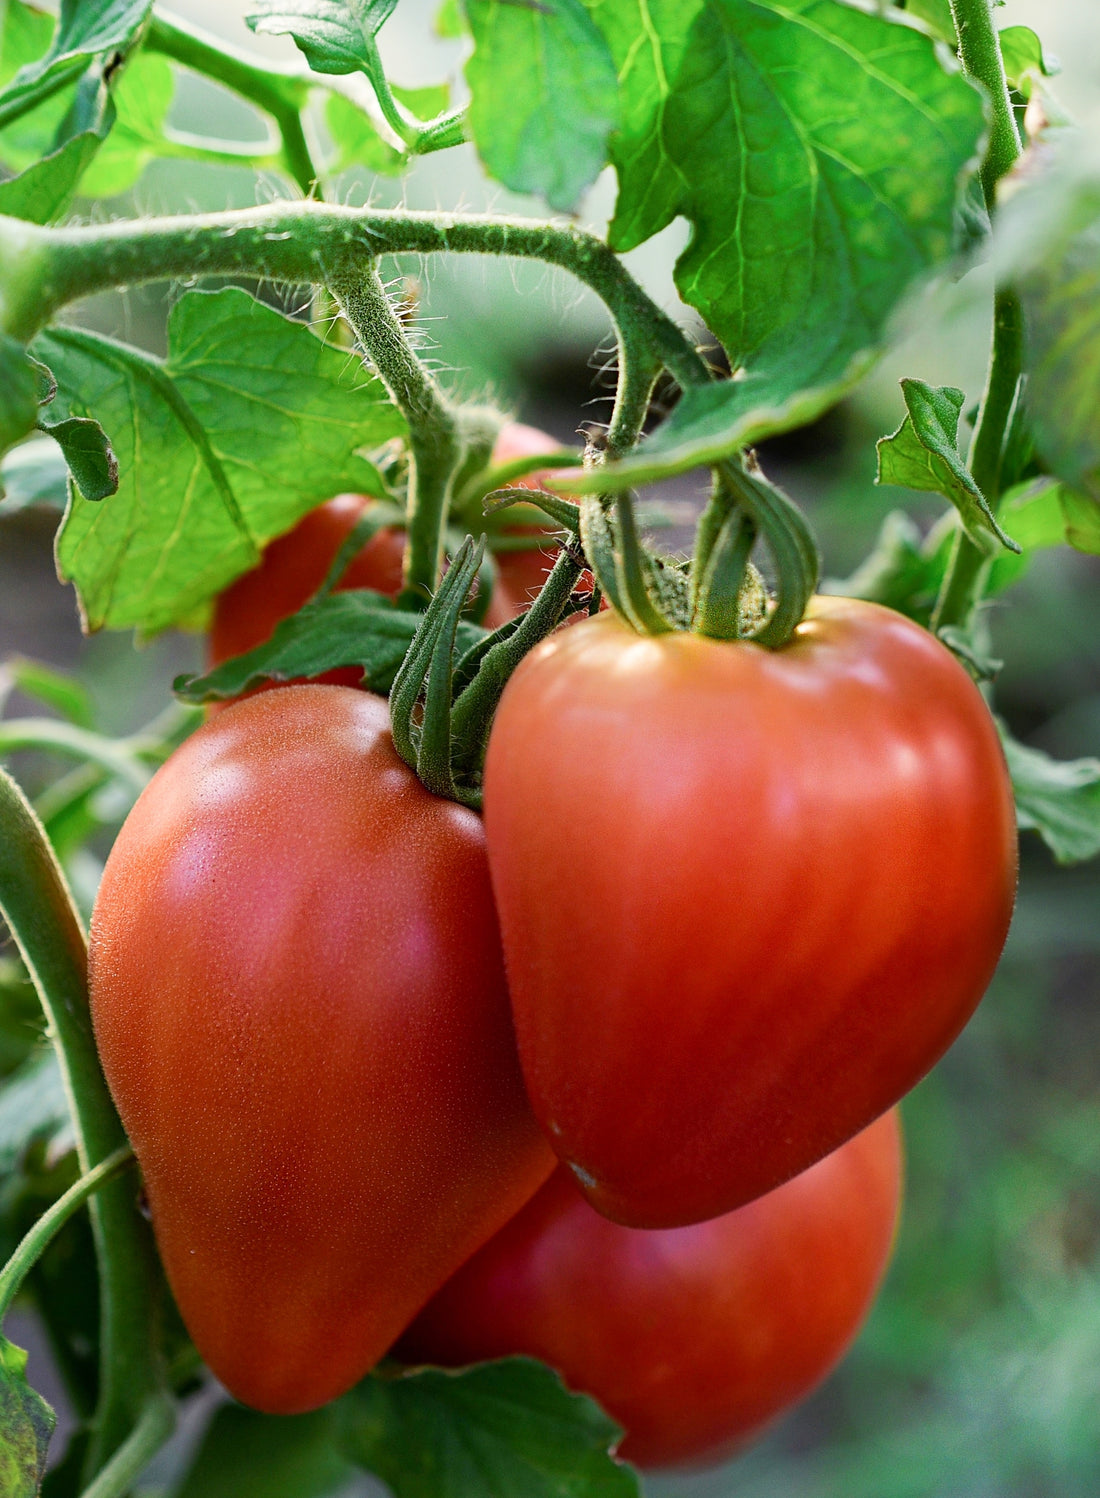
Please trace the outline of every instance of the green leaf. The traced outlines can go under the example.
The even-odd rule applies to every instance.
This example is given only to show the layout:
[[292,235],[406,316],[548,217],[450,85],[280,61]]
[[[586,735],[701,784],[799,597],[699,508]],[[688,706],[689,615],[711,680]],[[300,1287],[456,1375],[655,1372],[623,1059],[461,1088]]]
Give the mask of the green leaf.
[[47,433],[58,443],[79,493],[88,501],[99,501],[116,493],[119,486],[118,464],[109,440],[97,420],[81,417],[69,417],[55,422],[39,421],[39,429]]
[[[385,696],[424,615],[395,609],[390,600],[368,589],[334,593],[307,603],[298,613],[280,622],[270,641],[222,664],[202,676],[178,678],[173,687],[183,700],[196,703],[234,698],[265,681],[285,681],[312,677],[339,666],[362,666],[371,689]],[[458,638],[461,651],[477,643],[486,632],[473,625],[460,621]]]
[[128,50],[151,9],[152,0],[62,0],[57,26],[49,49],[44,56],[21,67],[0,93],[0,126],[6,125],[65,84],[81,75],[98,54]]
[[57,444],[44,436],[23,443],[11,450],[0,464],[0,492],[4,497],[0,505],[0,516],[13,513],[36,504],[63,510],[67,501],[67,466]]
[[291,35],[312,69],[320,73],[342,74],[360,71],[372,76],[378,65],[374,37],[396,5],[396,0],[261,0],[245,17],[246,22],[256,34]]
[[1059,497],[1066,529],[1066,540],[1076,550],[1094,555],[1100,554],[1100,502],[1091,496],[1078,493],[1065,486],[1060,486]]
[[413,88],[407,88],[397,85],[392,86],[393,95],[419,120],[426,123],[449,109],[451,91],[449,85],[445,84]]
[[358,1464],[381,1477],[398,1498],[524,1498],[636,1498],[640,1491],[634,1472],[608,1455],[622,1432],[589,1398],[567,1392],[553,1371],[530,1359],[513,1358],[452,1374],[430,1369],[399,1377],[367,1379],[341,1402],[347,1452]]
[[690,243],[676,264],[676,286],[727,348],[741,376],[725,393],[727,423],[779,431],[804,418],[797,394],[815,391],[818,408],[849,384],[882,338],[891,312],[914,279],[951,253],[959,178],[976,155],[985,126],[981,98],[960,74],[945,72],[933,40],[900,20],[826,0],[586,0],[609,43],[619,72],[622,116],[611,148],[621,187],[609,237],[616,251],[631,250],[683,214],[694,228]]
[[917,379],[901,379],[901,386],[908,414],[897,432],[878,441],[878,483],[943,494],[957,508],[967,533],[976,544],[989,552],[992,537],[1012,552],[1019,552],[1020,546],[1002,530],[961,456],[957,445],[958,423],[966,399],[962,391],[952,387],[933,387]]
[[56,1414],[40,1395],[27,1384],[25,1376],[27,1353],[0,1336],[0,1492],[7,1498],[36,1498],[44,1475],[49,1444],[56,1422]]
[[0,184],[0,213],[40,224],[47,224],[64,215],[71,205],[81,178],[99,149],[104,136],[94,131],[85,131],[71,138],[55,152],[29,167],[17,176]]
[[344,96],[331,91],[325,102],[325,120],[336,147],[334,158],[327,165],[327,171],[333,175],[360,164],[375,174],[399,175],[406,169],[407,157],[382,139],[369,116]]
[[174,1498],[282,1498],[328,1498],[345,1490],[355,1471],[336,1445],[338,1413],[332,1406],[304,1415],[272,1417],[236,1406],[218,1408],[205,1433],[194,1460]]
[[467,34],[461,7],[458,0],[443,0],[436,12],[433,23],[433,29],[438,37],[445,40],[458,39]]
[[1045,55],[1040,38],[1030,27],[1020,25],[1002,29],[999,34],[1002,54],[1009,86],[1024,98],[1030,97],[1032,86],[1032,75],[1055,76],[1061,69],[1055,58]]
[[471,91],[470,128],[480,156],[490,175],[513,191],[543,196],[558,211],[572,211],[583,191],[593,182],[607,161],[608,139],[618,116],[616,70],[608,46],[580,0],[539,0],[539,4],[521,5],[504,0],[465,0],[465,10],[476,47],[464,71]]
[[52,1047],[45,1046],[33,1053],[3,1085],[0,1091],[0,1175],[6,1176],[16,1170],[33,1144],[45,1142],[51,1154],[61,1155],[74,1146],[71,1116],[59,1065]]
[[1100,759],[1084,758],[1072,761],[1057,761],[1044,752],[1019,744],[1001,724],[1000,732],[1017,802],[1017,819],[1019,828],[1037,830],[1059,863],[1065,864],[1085,861],[1100,853]]
[[0,455],[34,429],[38,412],[38,389],[34,369],[22,344],[5,334],[0,333]]
[[950,45],[954,49],[958,43],[949,0],[897,0],[907,14],[917,18],[923,22],[933,34]]
[[0,677],[6,674],[13,685],[26,695],[46,704],[72,723],[90,729],[94,727],[94,712],[90,696],[84,685],[73,677],[57,671],[43,663],[19,657],[7,659],[0,667]]
[[133,187],[151,160],[173,153],[165,135],[166,123],[174,92],[174,75],[170,64],[164,57],[142,51],[130,60],[111,90],[117,116],[113,128],[80,184],[80,196],[93,198],[119,195]]
[[58,570],[79,589],[88,625],[155,631],[191,614],[258,560],[261,548],[321,502],[342,491],[382,494],[382,479],[358,449],[374,447],[403,432],[405,423],[381,384],[344,350],[324,345],[305,325],[283,317],[237,288],[183,295],[169,317],[168,358],[162,362],[125,345],[72,329],[53,329],[37,341],[60,383],[59,404],[73,414],[96,416],[111,433],[119,464],[119,493],[97,506],[74,494],[58,542]]

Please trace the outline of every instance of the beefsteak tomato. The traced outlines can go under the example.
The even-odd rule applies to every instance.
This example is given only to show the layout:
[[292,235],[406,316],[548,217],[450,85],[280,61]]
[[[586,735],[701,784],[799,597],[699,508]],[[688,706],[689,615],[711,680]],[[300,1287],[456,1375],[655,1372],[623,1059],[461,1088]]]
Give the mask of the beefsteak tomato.
[[987,987],[1007,932],[1016,886],[1016,841],[1012,793],[995,727],[979,691],[947,650],[919,625],[875,604],[822,596],[781,650],[681,633],[645,638],[611,616],[592,618],[551,637],[523,661],[504,692],[488,746],[484,801],[489,854],[523,1070],[537,1117],[594,1206],[616,1222],[651,1228],[679,1226],[722,1214],[772,1189],[850,1139],[915,1084],[954,1039]]
[[269,691],[236,704],[206,723],[158,770],[124,824],[107,864],[91,924],[91,1010],[104,1071],[143,1172],[159,1249],[187,1328],[215,1374],[244,1403],[275,1414],[309,1410],[339,1395],[365,1373],[448,1275],[526,1202],[554,1166],[529,1109],[516,1058],[481,820],[474,812],[428,794],[393,750],[385,701],[344,687],[305,685]]
[[715,1459],[755,1437],[762,1427],[806,1396],[843,1355],[869,1310],[889,1257],[900,1199],[901,1153],[897,1116],[893,1110],[808,1171],[733,1213],[691,1227],[647,1232],[612,1224],[592,1210],[564,1168],[434,1296],[394,1349],[403,1360],[452,1366],[523,1353],[555,1366],[570,1387],[594,1396],[625,1429],[621,1455],[645,1468]]

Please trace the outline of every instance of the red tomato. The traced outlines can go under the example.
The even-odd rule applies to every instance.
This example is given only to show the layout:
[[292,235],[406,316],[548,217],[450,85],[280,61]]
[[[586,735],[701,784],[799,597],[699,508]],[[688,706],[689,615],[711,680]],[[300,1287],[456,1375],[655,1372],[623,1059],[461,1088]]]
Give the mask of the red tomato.
[[[308,513],[292,530],[269,544],[258,567],[237,579],[216,601],[209,639],[209,662],[212,667],[267,642],[279,622],[301,608],[322,584],[337,553],[371,501],[363,495],[344,494]],[[377,533],[352,560],[338,585],[337,591],[367,587],[392,597],[401,589],[404,532],[387,527]],[[356,687],[363,675],[359,667],[339,667],[320,676],[317,680]]]
[[627,1431],[620,1454],[643,1467],[715,1459],[752,1438],[767,1423],[803,1398],[841,1358],[868,1312],[891,1250],[900,1195],[901,1155],[897,1117],[892,1111],[811,1169],[734,1213],[689,1227],[647,1233],[610,1223],[589,1208],[565,1170],[559,1170],[525,1208],[447,1282],[399,1341],[394,1352],[404,1360],[452,1366],[517,1354],[539,1357],[556,1368],[571,1387],[594,1396]]
[[518,1070],[480,818],[426,792],[392,748],[385,702],[349,688],[306,685],[264,693],[232,706],[199,729],[159,770],[127,819],[108,861],[91,926],[91,1004],[103,1069],[143,1170],[160,1253],[188,1329],[213,1371],[240,1400],[266,1412],[288,1413],[320,1406],[359,1380],[447,1276],[524,1204],[552,1169],[553,1159],[532,1118]]
[[1015,891],[1016,845],[1012,792],[994,725],[978,690],[946,649],[921,627],[875,604],[822,597],[782,650],[682,633],[646,638],[606,615],[554,635],[525,659],[505,690],[490,738],[485,780],[486,830],[521,1058],[535,1114],[595,1207],[611,1219],[641,1228],[678,1226],[724,1213],[779,1185],[850,1138],[912,1087],[954,1039],[987,987],[1007,932]]

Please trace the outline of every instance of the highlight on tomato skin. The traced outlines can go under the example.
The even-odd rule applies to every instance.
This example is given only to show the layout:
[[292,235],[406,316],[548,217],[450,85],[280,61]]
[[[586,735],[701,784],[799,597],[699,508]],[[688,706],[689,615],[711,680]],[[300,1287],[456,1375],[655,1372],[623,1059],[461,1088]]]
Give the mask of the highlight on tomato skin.
[[526,1207],[448,1281],[397,1342],[394,1353],[402,1361],[456,1366],[520,1353],[541,1358],[557,1369],[571,1388],[594,1397],[626,1431],[619,1455],[645,1468],[717,1461],[755,1438],[766,1426],[804,1398],[840,1361],[867,1316],[889,1261],[896,1228],[902,1180],[901,1135],[895,1109],[802,1175],[731,1214],[687,1228],[647,1231],[613,1225],[590,1208],[562,1166]]
[[109,856],[91,922],[89,998],[102,1068],[144,1176],[160,1255],[188,1331],[215,1375],[244,1403],[273,1415],[307,1411],[336,1398],[370,1370],[426,1298],[535,1193],[555,1163],[529,1109],[516,1056],[481,818],[426,791],[392,747],[387,703],[370,693],[327,684],[278,688],[231,705],[196,731],[158,770],[131,811]]

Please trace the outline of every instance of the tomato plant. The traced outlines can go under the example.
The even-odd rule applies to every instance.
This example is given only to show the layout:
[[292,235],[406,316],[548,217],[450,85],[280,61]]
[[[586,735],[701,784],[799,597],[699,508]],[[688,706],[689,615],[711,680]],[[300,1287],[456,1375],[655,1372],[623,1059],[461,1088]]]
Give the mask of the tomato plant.
[[[946,1049],[986,990],[1007,932],[1015,892],[1016,844],[1012,797],[996,731],[976,686],[944,647],[913,622],[863,601],[818,598],[788,644],[776,652],[679,633],[644,638],[610,618],[586,621],[539,647],[511,678],[495,721],[486,770],[486,824],[518,1036],[528,1090],[547,1135],[598,1210],[634,1227],[667,1227],[713,1217],[770,1190],[835,1148],[903,1095]],[[561,840],[558,810],[568,797],[574,834]]]
[[525,1201],[549,1172],[552,1158],[531,1117],[518,1073],[481,823],[472,812],[430,796],[392,751],[385,703],[375,696],[329,686],[296,686],[250,698],[204,726],[159,770],[126,822],[107,864],[92,926],[90,992],[97,1044],[107,1078],[143,1172],[160,1253],[187,1326],[211,1368],[234,1394],[256,1408],[282,1413],[311,1409],[341,1394],[370,1368],[428,1294]]
[[[142,730],[104,733],[101,694],[34,660],[3,664],[0,708],[30,695],[44,712],[0,719],[0,755],[16,754],[35,804],[0,775],[0,906],[16,946],[0,963],[0,1158],[13,1164],[0,1195],[0,1315],[22,1294],[44,1321],[73,1418],[63,1452],[17,1348],[0,1342],[0,1486],[53,1498],[123,1498],[146,1480],[189,1498],[215,1491],[334,1491],[366,1467],[403,1498],[637,1494],[609,1417],[542,1365],[509,1359],[458,1375],[371,1367],[443,1281],[535,1191],[556,1150],[602,1213],[631,1222],[717,1244],[731,1208],[757,1216],[806,1195],[890,1126],[874,1124],[949,1045],[990,980],[1012,908],[1016,820],[1066,863],[1100,852],[1100,765],[1019,743],[995,716],[1003,619],[1038,639],[1059,611],[1040,567],[1009,596],[1039,552],[1099,553],[1093,171],[1049,90],[1050,60],[1028,26],[998,27],[994,0],[686,0],[639,9],[636,0],[459,1],[439,13],[453,78],[395,83],[395,0],[250,0],[249,27],[285,42],[282,62],[176,19],[150,0],[82,0],[51,15],[11,0],[0,14],[0,538],[23,509],[59,510],[53,551],[85,629],[208,635],[212,658]],[[984,260],[992,337],[987,374],[969,391],[906,377],[875,481],[923,494],[918,519],[896,514],[846,582],[826,581],[809,518],[769,475],[777,439],[844,408],[916,295],[942,296]],[[554,422],[585,435],[565,448],[513,420],[519,394],[485,362],[510,339],[517,371],[581,309],[601,373]],[[475,259],[494,324],[449,347],[429,264]],[[685,553],[657,543],[636,494],[665,481],[698,498]],[[816,506],[850,540],[865,502],[838,484]],[[229,209],[206,210],[187,163],[233,174]],[[241,140],[209,135],[220,89],[251,115]],[[204,1424],[198,1455],[169,1448],[148,1474],[181,1409]],[[306,1411],[298,1422],[210,1405],[216,1376],[258,1410]],[[488,178],[520,211],[457,211]],[[391,193],[376,186],[448,152],[422,208],[426,175]],[[771,1374],[758,1368],[737,1429],[764,1417]],[[110,293],[154,285],[114,329]],[[92,911],[91,1007],[80,911]]]
[[842,1355],[865,1317],[886,1267],[895,1232],[901,1185],[901,1152],[897,1115],[891,1112],[808,1171],[735,1212],[686,1228],[644,1233],[611,1223],[587,1206],[568,1173],[560,1167],[532,1201],[458,1271],[413,1322],[394,1350],[400,1358],[455,1366],[520,1353],[540,1357],[561,1372],[568,1385],[596,1396],[627,1432],[620,1452],[644,1467],[699,1462],[741,1445],[809,1392]]

